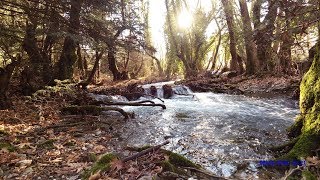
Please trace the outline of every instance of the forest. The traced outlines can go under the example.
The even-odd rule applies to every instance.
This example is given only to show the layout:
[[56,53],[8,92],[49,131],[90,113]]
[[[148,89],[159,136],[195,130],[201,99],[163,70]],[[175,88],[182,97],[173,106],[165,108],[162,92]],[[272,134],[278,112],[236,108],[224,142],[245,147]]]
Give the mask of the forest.
[[0,179],[87,179],[91,180],[106,179],[300,179],[320,179],[320,0],[0,0]]

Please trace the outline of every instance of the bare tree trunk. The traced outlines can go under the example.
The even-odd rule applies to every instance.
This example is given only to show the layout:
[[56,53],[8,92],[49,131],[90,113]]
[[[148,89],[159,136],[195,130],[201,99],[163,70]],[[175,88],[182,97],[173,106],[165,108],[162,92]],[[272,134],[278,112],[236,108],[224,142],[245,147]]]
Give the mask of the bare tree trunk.
[[237,56],[236,43],[236,39],[234,31],[234,27],[233,12],[233,7],[231,3],[231,1],[221,0],[226,18],[229,34],[230,43],[229,45],[230,51],[232,58],[230,64],[230,70],[234,71],[238,71],[239,70]]
[[44,42],[44,49],[42,50],[38,47],[37,43],[36,34],[36,24],[29,23],[26,27],[26,31],[22,47],[27,53],[29,57],[29,63],[27,67],[26,65],[22,73],[20,84],[24,95],[29,95],[37,90],[38,90],[49,84],[52,80],[51,62],[48,54],[50,50],[50,45],[51,47],[53,42],[51,39],[52,37],[48,34]]
[[284,34],[283,32],[281,39],[282,41],[279,53],[280,65],[280,72],[278,73],[291,74],[292,71],[291,66],[292,60],[291,47],[293,43],[293,40],[290,33],[287,30]]
[[213,70],[215,69],[216,64],[217,60],[217,56],[219,52],[219,50],[221,43],[222,39],[222,35],[221,31],[223,30],[219,27],[217,20],[216,19],[216,23],[219,29],[218,34],[219,32],[218,43],[215,50],[212,61],[212,65],[210,69]]
[[113,80],[116,81],[121,80],[125,80],[129,79],[128,74],[128,72],[126,71],[120,72],[117,66],[116,61],[115,53],[115,49],[114,45],[110,44],[108,46],[108,56],[109,70],[112,72],[113,76]]
[[291,48],[294,42],[294,38],[293,40],[291,29],[290,31],[291,25],[290,18],[290,14],[289,10],[285,7],[282,7],[283,10],[285,14],[285,19],[286,19],[285,23],[285,27],[283,29],[284,32],[282,33],[280,38],[282,42],[281,43],[280,49],[279,52],[280,72],[278,73],[291,74],[292,72],[292,67],[291,69],[292,63],[292,57]]
[[57,68],[56,78],[62,80],[68,79],[72,79],[73,77],[73,66],[76,61],[77,61],[77,57],[76,50],[79,43],[79,41],[74,37],[77,37],[79,33],[80,25],[80,15],[81,9],[83,2],[83,0],[71,0],[70,21],[69,19],[70,23],[68,34],[65,39],[63,49],[58,63]]
[[0,110],[6,109],[11,107],[12,103],[10,101],[7,96],[7,92],[9,85],[11,77],[16,66],[19,62],[21,60],[17,61],[14,61],[13,59],[13,62],[5,67],[6,68],[0,68]]
[[243,30],[245,42],[246,52],[247,57],[246,60],[246,73],[247,75],[251,75],[255,73],[255,65],[257,61],[256,52],[256,48],[253,39],[253,33],[251,25],[251,21],[248,10],[246,0],[239,0],[240,7],[242,18],[243,26]]
[[257,0],[254,5],[253,12],[254,25],[256,32],[256,37],[255,37],[257,45],[258,66],[261,71],[272,71],[274,68],[274,62],[272,62],[272,45],[274,34],[275,26],[274,26],[277,15],[277,11],[279,6],[277,1],[275,0],[268,0],[268,12],[266,16],[263,21],[264,22],[260,22],[262,0]]
[[83,77],[85,76],[84,69],[84,63],[81,53],[81,48],[79,44],[78,43],[77,52],[78,59],[77,60],[78,70],[80,71],[80,75]]

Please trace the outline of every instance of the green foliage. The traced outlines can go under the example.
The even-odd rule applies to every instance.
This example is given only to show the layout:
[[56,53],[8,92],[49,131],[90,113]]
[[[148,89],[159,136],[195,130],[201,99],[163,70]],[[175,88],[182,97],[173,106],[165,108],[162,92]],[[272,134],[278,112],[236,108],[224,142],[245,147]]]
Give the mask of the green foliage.
[[[203,70],[204,62],[207,54],[211,48],[216,39],[206,37],[206,31],[209,25],[214,17],[214,10],[208,13],[204,12],[202,8],[197,7],[192,13],[193,21],[191,27],[187,29],[184,29],[178,26],[178,21],[179,13],[186,9],[190,10],[184,4],[179,1],[173,1],[169,4],[167,1],[167,20],[165,24],[165,32],[167,39],[167,44],[166,42],[167,50],[167,68],[171,68],[179,62],[182,63],[185,76],[190,77],[196,75]],[[182,70],[181,68],[178,69]]]

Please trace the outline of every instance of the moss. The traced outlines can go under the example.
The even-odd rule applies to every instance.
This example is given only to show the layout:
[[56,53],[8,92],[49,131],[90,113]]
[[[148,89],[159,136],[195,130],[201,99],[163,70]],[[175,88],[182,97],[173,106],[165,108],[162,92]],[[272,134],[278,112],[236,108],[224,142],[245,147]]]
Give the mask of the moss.
[[94,162],[98,160],[96,159],[98,159],[96,154],[93,153],[89,153],[88,155],[89,161]]
[[111,162],[118,157],[113,154],[105,154],[92,166],[90,170],[88,170],[84,171],[82,175],[82,179],[88,179],[92,173],[93,174],[94,174],[99,171],[103,172],[106,171],[110,170],[111,166],[110,162]]
[[54,144],[55,140],[51,139],[49,140],[47,140],[37,145],[38,148],[45,149],[54,149]]
[[298,140],[291,150],[288,153],[278,159],[290,160],[304,158],[311,155],[312,154],[312,150],[317,148],[319,144],[320,136],[316,134],[307,133],[303,133],[305,134],[300,135]]
[[299,139],[300,138],[295,138],[293,139],[292,139],[288,142],[284,144],[277,146],[272,146],[268,148],[270,150],[275,152],[278,151],[285,151],[289,148],[290,148],[289,150],[294,146]]
[[317,180],[316,176],[314,174],[307,170],[304,170],[302,173],[303,178],[306,180]]
[[287,134],[289,138],[295,138],[299,136],[300,134],[301,136],[301,132],[303,125],[303,116],[299,115],[296,119],[294,124],[287,129]]
[[186,158],[176,153],[171,152],[169,155],[169,162],[174,165],[176,166],[187,167],[191,167],[198,168],[200,167]]
[[0,142],[0,150],[3,149],[7,149],[9,152],[13,152],[17,150],[16,149],[14,146],[7,142]]
[[140,152],[149,148],[153,146],[147,145],[144,146],[140,147],[126,147],[126,150]]
[[300,107],[301,115],[297,119],[298,123],[291,128],[291,132],[296,131],[292,129],[299,129],[300,123],[302,123],[301,133],[297,142],[294,146],[289,152],[281,158],[293,159],[297,159],[306,157],[312,155],[312,151],[316,149],[320,146],[320,52],[314,57],[313,62],[309,70],[305,75],[302,80],[300,87]]
[[162,161],[161,164],[161,168],[162,166],[164,173],[165,171],[176,172],[176,167],[173,165],[168,161]]

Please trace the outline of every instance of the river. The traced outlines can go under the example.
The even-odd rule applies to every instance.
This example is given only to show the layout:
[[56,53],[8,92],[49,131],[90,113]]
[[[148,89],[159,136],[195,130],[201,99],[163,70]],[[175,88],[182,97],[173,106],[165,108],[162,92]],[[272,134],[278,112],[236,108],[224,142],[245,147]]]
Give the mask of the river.
[[[190,94],[188,95],[175,95],[170,99],[164,99],[167,109],[163,110],[159,107],[148,108],[144,107],[123,107],[127,111],[135,111],[136,118],[126,122],[124,126],[117,130],[121,135],[122,143],[129,146],[139,146],[149,144],[159,144],[167,139],[171,142],[164,148],[181,154],[216,174],[225,177],[246,179],[251,178],[258,178],[258,160],[265,160],[274,158],[268,151],[267,147],[273,145],[278,145],[287,141],[285,129],[292,125],[295,117],[299,113],[297,101],[292,100],[284,97],[270,98],[261,98],[238,95],[219,94],[211,93],[193,93],[186,87],[182,86],[178,86],[173,89],[180,94]],[[152,84],[160,90],[163,83]],[[152,85],[145,85],[144,88],[147,89]],[[154,101],[158,103],[163,103],[156,99]],[[161,91],[157,93],[161,98]]]

